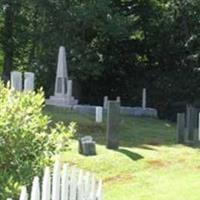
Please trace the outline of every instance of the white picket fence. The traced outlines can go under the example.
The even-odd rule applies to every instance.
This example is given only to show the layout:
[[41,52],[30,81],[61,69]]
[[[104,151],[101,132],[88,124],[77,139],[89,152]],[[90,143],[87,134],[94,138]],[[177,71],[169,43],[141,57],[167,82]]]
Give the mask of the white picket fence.
[[[61,164],[57,161],[54,166],[52,177],[49,167],[44,170],[44,174],[42,184],[40,188],[40,181],[38,176],[34,177],[30,199],[27,190],[25,186],[22,187],[20,196],[18,200],[29,200],[27,199],[34,200],[102,200],[102,180],[96,180],[94,175],[88,172],[84,172],[74,167],[69,167],[66,163],[61,170]],[[8,200],[13,200],[9,198]]]

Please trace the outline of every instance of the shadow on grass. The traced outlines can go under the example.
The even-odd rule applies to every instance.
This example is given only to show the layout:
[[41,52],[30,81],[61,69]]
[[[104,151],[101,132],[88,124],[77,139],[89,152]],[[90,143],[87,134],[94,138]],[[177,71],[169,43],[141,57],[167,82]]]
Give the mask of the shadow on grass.
[[136,161],[145,158],[139,154],[133,152],[126,149],[121,148],[117,150],[119,152],[125,155],[131,159],[132,160]]

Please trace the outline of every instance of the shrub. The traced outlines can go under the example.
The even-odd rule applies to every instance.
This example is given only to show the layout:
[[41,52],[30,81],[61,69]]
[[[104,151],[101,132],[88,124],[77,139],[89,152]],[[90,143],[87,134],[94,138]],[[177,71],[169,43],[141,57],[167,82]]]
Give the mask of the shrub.
[[0,82],[0,199],[3,200],[8,197],[14,197],[18,192],[20,184],[29,184],[32,179],[32,177],[40,172],[44,165],[49,164],[51,156],[68,147],[70,138],[75,130],[75,124],[71,123],[69,127],[66,127],[61,123],[56,124],[54,128],[49,127],[50,118],[42,113],[42,109],[44,104],[44,96],[41,90],[36,93],[34,92],[17,92],[5,87]]

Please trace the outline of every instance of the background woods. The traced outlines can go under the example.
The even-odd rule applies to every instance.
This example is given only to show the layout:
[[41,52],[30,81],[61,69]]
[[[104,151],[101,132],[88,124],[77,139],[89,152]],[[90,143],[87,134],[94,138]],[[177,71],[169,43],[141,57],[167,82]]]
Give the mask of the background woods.
[[60,45],[66,46],[70,76],[75,80],[75,91],[81,102],[90,104],[101,103],[99,98],[109,94],[111,99],[121,95],[123,105],[140,105],[142,87],[146,87],[148,92],[148,105],[158,108],[162,117],[171,117],[175,109],[171,113],[165,112],[176,105],[183,105],[187,102],[198,102],[200,91],[198,86],[200,82],[199,61],[199,37],[200,5],[198,0],[133,0],[46,0],[0,0],[0,62],[3,80],[8,80],[10,71],[15,69],[30,70],[36,73],[37,79],[37,86],[43,86],[47,96],[53,93],[54,81],[58,49]]

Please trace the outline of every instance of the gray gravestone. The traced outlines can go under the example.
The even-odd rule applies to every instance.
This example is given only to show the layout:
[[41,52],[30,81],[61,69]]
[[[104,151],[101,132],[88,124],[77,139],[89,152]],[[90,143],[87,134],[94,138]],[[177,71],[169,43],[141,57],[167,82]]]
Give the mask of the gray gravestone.
[[30,72],[25,72],[24,75],[24,91],[34,91],[34,81],[35,77],[34,73]]
[[103,108],[106,109],[107,109],[108,103],[108,96],[104,96]]
[[185,114],[183,113],[178,113],[177,116],[177,143],[179,143],[183,144],[185,141]]
[[96,155],[96,146],[94,141],[89,141],[91,142],[87,141],[83,141],[85,142],[82,142],[82,145],[83,155],[88,156]]
[[94,155],[96,155],[96,145],[91,136],[85,136],[79,139],[79,153],[87,156]]
[[187,135],[186,139],[190,141],[193,141],[194,139],[194,107],[191,105],[187,105],[186,110],[186,123],[187,131]]
[[18,91],[22,91],[22,73],[17,71],[12,71],[11,74],[11,88],[12,88]]
[[120,114],[120,103],[116,101],[108,101],[107,121],[107,131],[106,135],[107,141],[107,145],[106,145],[108,149],[118,149],[119,143],[119,132]]
[[143,88],[142,95],[142,108],[145,109],[146,109],[146,88]]

